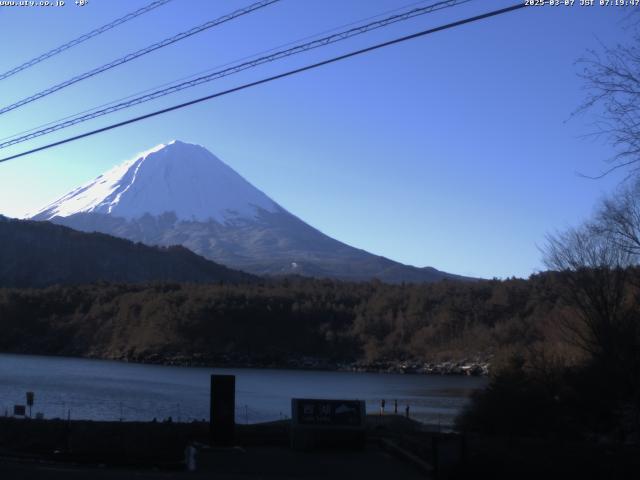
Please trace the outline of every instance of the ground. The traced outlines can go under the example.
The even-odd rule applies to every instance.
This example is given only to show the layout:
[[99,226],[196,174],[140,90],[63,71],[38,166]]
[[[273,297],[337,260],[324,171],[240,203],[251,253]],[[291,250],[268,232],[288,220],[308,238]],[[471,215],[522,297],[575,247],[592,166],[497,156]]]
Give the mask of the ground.
[[146,480],[182,478],[197,479],[214,478],[222,480],[233,479],[312,479],[353,480],[364,478],[368,480],[415,479],[425,479],[424,475],[414,466],[385,451],[374,442],[369,442],[363,451],[338,451],[326,450],[318,452],[297,452],[285,447],[248,447],[241,452],[225,453],[221,452],[210,455],[202,469],[195,472],[125,468],[115,468],[48,463],[19,462],[15,460],[0,460],[0,478],[9,480],[30,480],[34,479],[55,480],[84,480],[141,479]]

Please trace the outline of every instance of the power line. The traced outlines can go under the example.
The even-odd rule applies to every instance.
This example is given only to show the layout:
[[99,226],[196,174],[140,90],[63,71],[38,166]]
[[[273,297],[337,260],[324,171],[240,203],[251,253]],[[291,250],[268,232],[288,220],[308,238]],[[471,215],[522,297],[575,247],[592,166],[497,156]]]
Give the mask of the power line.
[[0,108],[0,114],[3,114],[49,95],[74,84],[136,59],[142,56],[209,29],[277,2],[281,0],[262,0],[253,4],[235,11],[231,13],[210,21],[184,32],[179,33],[173,36],[134,52],[126,55],[94,69],[74,77],[37,93],[5,107]]
[[0,142],[18,137],[65,121],[96,110],[119,103],[132,98],[138,96],[175,84],[175,83],[185,81],[233,64],[270,53],[288,46],[295,45],[296,43],[308,40],[376,18],[403,10],[410,7],[427,2],[429,0],[421,0],[370,16],[309,35],[268,49],[211,67],[192,74],[139,91],[79,112],[65,116],[7,136],[0,138]]
[[90,113],[68,120],[17,138],[0,143],[0,149],[26,141],[108,114],[174,93],[189,88],[224,77],[267,63],[286,57],[353,37],[394,23],[412,18],[417,16],[466,3],[473,0],[445,0],[425,7],[414,9],[408,12],[390,17],[310,42],[260,58],[186,82],[163,89],[114,105],[99,110],[91,109]]
[[148,5],[104,25],[49,51],[34,58],[12,69],[0,74],[0,80],[3,80],[21,71],[31,67],[47,59],[73,47],[107,31],[125,23],[139,16],[149,12],[173,0],[156,0]]
[[337,33],[283,50],[231,67],[191,80],[146,94],[129,100],[102,108],[47,127],[0,143],[0,149],[6,148],[81,123],[168,95],[259,66],[268,63],[354,37],[398,22],[407,20],[421,15],[467,3],[473,0],[445,0],[423,7],[418,8]]
[[209,100],[297,74],[376,50],[389,46],[438,32],[514,11],[525,7],[525,3],[519,3],[514,5],[475,16],[391,40],[312,64],[242,85],[183,103],[159,110],[81,134],[13,155],[0,159],[0,163],[41,151],[107,131],[183,108]]

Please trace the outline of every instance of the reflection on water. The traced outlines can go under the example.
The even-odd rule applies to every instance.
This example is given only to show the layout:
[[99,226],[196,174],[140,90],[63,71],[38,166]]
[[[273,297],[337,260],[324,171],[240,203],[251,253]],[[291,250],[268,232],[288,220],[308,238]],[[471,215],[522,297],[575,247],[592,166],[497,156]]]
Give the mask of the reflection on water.
[[236,414],[238,423],[252,423],[289,417],[291,398],[342,398],[366,400],[368,412],[379,412],[381,398],[386,400],[386,413],[392,413],[397,399],[399,413],[404,413],[406,404],[410,406],[410,416],[424,422],[449,426],[466,403],[470,394],[486,385],[486,379],[477,377],[412,375],[260,369],[222,369],[160,366],[85,359],[0,354],[0,415],[12,412],[14,404],[24,404],[26,391],[35,391],[35,402],[33,413],[42,412],[47,419],[55,417],[102,420],[144,420],[172,418],[181,421],[209,418],[209,376],[213,373],[236,374]]

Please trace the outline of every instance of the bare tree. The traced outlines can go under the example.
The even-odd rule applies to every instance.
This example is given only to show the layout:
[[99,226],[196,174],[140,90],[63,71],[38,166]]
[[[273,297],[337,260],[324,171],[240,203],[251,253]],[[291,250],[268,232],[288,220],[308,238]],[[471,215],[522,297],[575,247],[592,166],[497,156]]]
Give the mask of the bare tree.
[[596,122],[593,134],[605,137],[615,149],[613,157],[609,159],[611,166],[596,178],[604,176],[616,169],[629,167],[631,175],[640,172],[640,27],[636,24],[636,32],[630,45],[618,44],[612,47],[601,45],[600,51],[589,50],[586,56],[578,60],[577,64],[583,67],[579,75],[584,81],[587,97],[576,113],[594,109],[599,118]]
[[615,360],[620,350],[621,335],[625,335],[630,318],[632,300],[629,285],[630,268],[634,263],[635,256],[621,247],[615,236],[601,229],[594,228],[592,223],[547,237],[547,244],[543,251],[545,264],[551,270],[560,272],[564,299],[575,311],[575,317],[568,318],[563,326],[567,329],[575,343],[592,357],[610,363]]
[[640,254],[640,178],[631,183],[622,185],[616,195],[604,200],[597,212],[595,221],[592,226],[592,230],[598,234],[610,236],[615,243],[622,251],[636,259]]

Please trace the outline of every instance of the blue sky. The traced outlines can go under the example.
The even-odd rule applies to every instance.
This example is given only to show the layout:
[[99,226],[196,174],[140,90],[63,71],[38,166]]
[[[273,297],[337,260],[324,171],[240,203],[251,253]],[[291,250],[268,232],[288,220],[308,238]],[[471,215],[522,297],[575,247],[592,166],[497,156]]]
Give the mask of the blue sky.
[[[617,185],[619,174],[595,182],[577,175],[599,173],[613,152],[604,141],[585,137],[593,116],[569,117],[585,96],[574,61],[599,43],[624,42],[631,34],[623,26],[626,9],[618,7],[544,7],[526,9],[422,38],[16,160],[0,165],[0,214],[23,217],[138,152],[175,138],[203,145],[284,207],[325,233],[344,242],[405,263],[479,277],[527,276],[541,268],[539,248],[546,233],[576,224],[588,216],[598,200]],[[0,138],[106,102],[299,39],[410,4],[411,0],[287,0],[180,42],[0,117]],[[251,1],[176,0],[0,83],[0,104],[6,105],[132,51],[251,3]],[[82,8],[68,1],[65,7],[0,7],[1,71],[5,71],[64,42],[146,4],[148,0],[91,0]],[[477,0],[458,7],[420,17],[380,31],[214,82],[0,152],[8,155],[142,113],[385,40],[514,3],[509,1]]]

